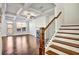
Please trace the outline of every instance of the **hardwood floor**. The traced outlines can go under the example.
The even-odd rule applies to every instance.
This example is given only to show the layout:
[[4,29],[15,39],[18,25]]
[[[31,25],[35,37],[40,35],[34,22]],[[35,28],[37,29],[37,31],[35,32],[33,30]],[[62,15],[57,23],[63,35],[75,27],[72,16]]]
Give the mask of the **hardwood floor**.
[[38,39],[32,35],[26,34],[27,35],[22,35],[12,36],[8,37],[10,36],[6,36],[2,38],[3,45],[2,54],[5,55],[38,55],[39,53],[39,43],[36,42],[40,39]]

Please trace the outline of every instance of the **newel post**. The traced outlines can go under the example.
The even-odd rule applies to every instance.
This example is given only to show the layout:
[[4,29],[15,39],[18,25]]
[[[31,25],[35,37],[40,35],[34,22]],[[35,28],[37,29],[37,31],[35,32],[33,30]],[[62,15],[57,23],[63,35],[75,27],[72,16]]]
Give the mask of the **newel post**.
[[45,50],[44,39],[44,28],[42,28],[44,27],[40,28],[40,42],[39,51],[39,55],[44,55],[45,54]]

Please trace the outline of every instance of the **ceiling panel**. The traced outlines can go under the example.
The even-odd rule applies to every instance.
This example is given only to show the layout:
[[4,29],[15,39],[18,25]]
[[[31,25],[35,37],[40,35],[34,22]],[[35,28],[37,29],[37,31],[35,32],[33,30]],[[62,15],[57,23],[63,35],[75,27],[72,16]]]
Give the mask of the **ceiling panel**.
[[52,8],[54,8],[55,5],[52,3],[36,3],[32,4],[31,8],[35,9],[42,12],[46,11]]
[[7,12],[16,14],[19,9],[23,7],[24,4],[18,3],[7,3],[9,4],[5,4],[7,5],[7,9],[6,10]]

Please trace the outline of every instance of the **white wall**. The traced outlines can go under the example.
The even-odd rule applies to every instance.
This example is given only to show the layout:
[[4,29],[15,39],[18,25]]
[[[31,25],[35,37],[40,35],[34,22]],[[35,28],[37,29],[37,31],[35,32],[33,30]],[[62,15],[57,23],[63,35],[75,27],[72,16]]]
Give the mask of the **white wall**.
[[36,30],[37,30],[41,27],[45,27],[46,26],[45,19],[46,21],[46,17],[44,16],[40,17],[39,17],[35,19],[32,19],[32,21],[29,21],[29,29],[31,34],[36,36]]
[[6,21],[4,16],[5,16],[3,13],[2,18],[1,29],[1,35],[3,36],[4,35],[5,37],[6,33],[6,29],[7,25],[6,27]]
[[61,11],[62,11],[62,15],[55,21],[56,23],[55,22],[56,27],[56,31],[57,31],[59,27],[63,24],[79,24],[79,4],[77,3],[55,3],[56,7],[55,8],[55,16],[57,16],[57,14]]
[[79,24],[79,3],[65,3],[64,6],[64,24]]
[[29,24],[29,31],[32,35],[36,35],[36,30],[35,23],[32,21],[30,21]]
[[34,20],[36,27],[45,27],[46,25],[45,20],[46,22],[46,17],[44,16],[40,17],[38,17],[38,18]]

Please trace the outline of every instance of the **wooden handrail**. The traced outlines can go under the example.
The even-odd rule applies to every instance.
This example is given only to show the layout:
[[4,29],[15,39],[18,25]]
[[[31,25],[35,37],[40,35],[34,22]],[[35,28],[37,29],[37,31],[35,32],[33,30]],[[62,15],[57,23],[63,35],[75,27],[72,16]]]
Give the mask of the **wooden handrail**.
[[40,28],[40,42],[39,51],[39,55],[44,55],[45,53],[45,45],[44,40],[45,42],[44,37],[44,33],[47,28],[52,24],[52,22],[60,16],[61,12],[59,12],[59,14],[51,20],[49,24],[44,28],[45,27]]
[[51,20],[49,24],[46,26],[44,30],[46,30],[52,23],[52,22],[60,16],[62,12],[59,12],[59,14]]

